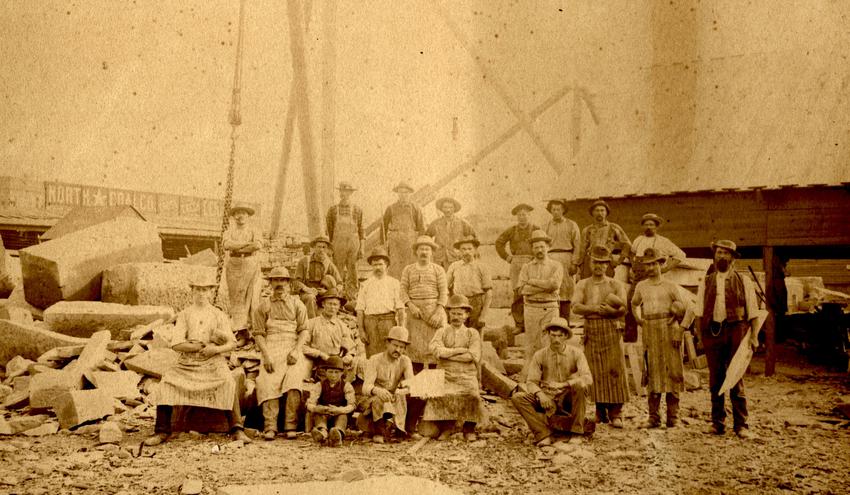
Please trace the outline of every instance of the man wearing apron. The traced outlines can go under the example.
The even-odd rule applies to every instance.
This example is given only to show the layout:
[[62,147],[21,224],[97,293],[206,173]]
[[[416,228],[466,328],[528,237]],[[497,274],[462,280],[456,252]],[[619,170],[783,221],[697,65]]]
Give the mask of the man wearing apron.
[[559,313],[560,317],[569,320],[570,306],[575,286],[574,277],[578,270],[577,266],[573,263],[574,257],[574,251],[580,246],[580,231],[576,223],[564,216],[567,210],[566,200],[560,199],[553,199],[548,201],[547,208],[552,217],[545,225],[543,229],[552,239],[552,244],[548,254],[550,258],[562,264],[564,276],[560,291],[560,306]]
[[255,254],[262,246],[262,235],[260,231],[248,224],[247,219],[255,213],[253,208],[245,204],[237,204],[231,208],[230,213],[234,221],[222,237],[223,247],[229,254],[225,266],[225,276],[229,294],[228,307],[234,331],[238,332],[249,328],[251,310],[259,302],[260,290],[260,270],[259,263]]
[[409,197],[413,190],[407,183],[401,182],[392,190],[398,194],[398,201],[387,208],[383,217],[382,239],[387,245],[388,254],[394,260],[389,269],[389,274],[395,278],[399,278],[404,267],[414,262],[415,258],[412,247],[417,237],[425,231],[423,216],[420,209],[410,201]]
[[618,246],[627,246],[619,260],[613,260],[607,275],[612,276],[617,264],[629,262],[628,255],[631,249],[631,241],[623,229],[617,224],[607,221],[610,214],[610,206],[603,200],[597,200],[588,209],[595,222],[582,229],[581,244],[575,264],[581,266],[580,279],[591,277],[591,263],[588,257],[593,246],[601,245],[606,247],[612,254]]
[[349,182],[341,182],[338,187],[340,198],[339,203],[330,207],[326,217],[326,228],[333,252],[333,261],[344,277],[346,294],[352,298],[356,296],[359,285],[356,263],[362,256],[362,244],[364,237],[364,232],[362,222],[362,210],[357,206],[352,204],[350,200],[351,195],[356,190]]
[[[521,333],[525,330],[523,310],[523,297],[518,291],[519,274],[522,266],[533,259],[530,241],[531,233],[539,228],[531,223],[529,213],[533,211],[533,207],[524,203],[516,206],[512,209],[512,213],[517,219],[517,224],[504,231],[495,242],[495,247],[499,256],[510,264],[510,271],[511,287],[514,292],[514,298],[511,309],[512,316],[515,322],[516,333]],[[506,250],[506,246],[510,248],[510,253]]]
[[426,235],[431,236],[439,247],[434,256],[434,262],[446,269],[455,261],[460,259],[459,253],[454,247],[455,243],[463,238],[476,238],[475,231],[469,223],[455,215],[461,208],[460,203],[453,198],[446,197],[436,200],[436,208],[444,215],[431,223],[426,231]]
[[262,300],[254,312],[253,336],[260,350],[262,363],[256,384],[257,402],[261,404],[264,421],[264,439],[273,440],[277,432],[278,419],[280,407],[280,399],[285,396],[285,430],[287,439],[295,439],[298,422],[298,411],[301,400],[301,391],[305,388],[304,380],[309,379],[312,368],[312,361],[303,354],[302,350],[309,333],[305,331],[307,319],[307,309],[298,297],[290,293],[290,274],[285,267],[275,267],[268,276],[273,291],[270,297]]

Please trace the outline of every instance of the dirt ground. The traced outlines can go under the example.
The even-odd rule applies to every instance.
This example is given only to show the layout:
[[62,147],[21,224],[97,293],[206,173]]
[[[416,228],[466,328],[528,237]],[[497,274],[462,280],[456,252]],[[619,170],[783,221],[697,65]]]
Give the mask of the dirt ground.
[[[84,426],[78,431],[33,438],[18,436],[0,439],[0,493],[56,494],[61,493],[177,493],[185,478],[201,478],[204,494],[226,485],[330,480],[347,471],[358,469],[368,476],[411,475],[438,481],[464,493],[792,493],[849,493],[850,485],[850,421],[832,411],[842,396],[850,394],[850,382],[846,373],[831,373],[806,365],[781,365],[775,377],[747,376],[751,428],[759,438],[744,442],[730,433],[720,438],[705,434],[709,416],[709,398],[707,389],[682,394],[681,425],[674,429],[644,430],[637,427],[646,417],[645,400],[634,399],[626,407],[626,429],[616,430],[602,424],[581,446],[562,444],[542,452],[531,444],[526,427],[512,407],[503,401],[487,404],[492,419],[478,443],[468,444],[459,439],[429,442],[412,457],[405,453],[414,443],[375,445],[363,439],[350,439],[343,448],[319,448],[306,435],[296,440],[257,441],[241,447],[230,443],[228,436],[183,433],[174,441],[138,452],[141,440],[152,432],[152,419],[138,417],[131,411],[117,417],[128,430],[120,447],[97,445],[97,426]],[[754,361],[754,372],[762,365]]]

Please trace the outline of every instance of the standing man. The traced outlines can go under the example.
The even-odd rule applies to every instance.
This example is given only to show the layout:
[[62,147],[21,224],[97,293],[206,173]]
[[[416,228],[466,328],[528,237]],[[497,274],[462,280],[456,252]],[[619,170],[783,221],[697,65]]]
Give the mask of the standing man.
[[338,189],[340,199],[339,203],[330,207],[326,216],[326,224],[327,236],[331,242],[334,263],[341,271],[344,278],[346,293],[351,297],[356,295],[359,283],[356,266],[357,262],[362,256],[362,245],[365,237],[362,222],[362,210],[356,205],[352,204],[350,199],[355,189],[349,182],[340,182]]
[[526,340],[526,362],[528,362],[536,351],[545,347],[543,330],[548,322],[559,315],[559,292],[564,277],[562,265],[548,257],[548,250],[552,240],[543,230],[535,230],[529,240],[534,258],[522,267],[519,277],[518,286],[519,293],[523,296]]
[[366,346],[366,356],[370,357],[383,351],[386,345],[386,337],[390,329],[395,326],[405,326],[405,319],[404,304],[401,298],[401,288],[398,280],[388,275],[387,270],[391,260],[383,247],[376,247],[367,259],[372,268],[372,275],[363,282],[358,293],[355,307],[357,318],[358,332]]
[[234,222],[230,224],[222,237],[222,246],[229,254],[225,266],[225,276],[228,289],[228,308],[232,323],[232,327],[235,332],[248,329],[250,325],[250,313],[259,301],[261,286],[259,262],[254,255],[262,246],[262,233],[248,223],[248,218],[254,215],[255,211],[251,206],[243,203],[238,203],[230,209],[230,214]]
[[390,275],[398,279],[404,267],[414,262],[415,258],[412,247],[418,236],[424,233],[425,229],[423,216],[420,208],[410,201],[410,196],[413,192],[413,188],[405,182],[401,182],[392,190],[398,194],[398,201],[387,208],[383,217],[382,241],[386,243],[389,255],[395,260],[390,270]]
[[469,237],[456,241],[453,247],[461,253],[461,259],[452,263],[447,272],[447,280],[449,293],[453,295],[462,295],[466,297],[472,308],[467,325],[480,331],[485,325],[485,317],[490,307],[492,296],[492,281],[488,269],[474,256],[480,243],[475,237]]
[[476,237],[474,230],[468,222],[454,215],[461,209],[460,203],[453,198],[445,197],[436,200],[436,208],[445,215],[433,221],[428,227],[425,234],[434,238],[435,243],[439,246],[434,255],[434,262],[441,265],[444,269],[448,269],[449,265],[460,258],[454,247],[455,242],[465,237]]
[[413,245],[417,261],[404,267],[400,280],[402,300],[405,304],[409,313],[407,325],[410,331],[410,345],[407,351],[415,367],[420,369],[432,361],[429,345],[437,329],[443,327],[446,323],[445,307],[448,297],[447,281],[444,269],[432,261],[433,252],[438,247],[428,236],[420,236]]
[[[518,333],[522,333],[525,328],[523,312],[523,298],[518,289],[519,276],[522,266],[533,259],[531,245],[529,241],[533,232],[539,228],[530,222],[530,213],[534,208],[527,204],[522,203],[517,205],[512,210],[512,214],[517,218],[517,223],[506,230],[495,240],[495,247],[499,256],[510,264],[511,287],[514,292],[514,300],[512,304],[511,311]],[[510,249],[510,253],[506,250],[506,246]]]
[[552,199],[547,202],[547,210],[552,217],[544,226],[543,230],[552,238],[552,244],[548,253],[552,259],[562,264],[564,276],[560,291],[560,303],[559,315],[569,321],[570,307],[570,302],[572,298],[575,285],[573,276],[577,273],[578,268],[574,262],[575,258],[575,251],[581,244],[581,233],[577,224],[564,216],[567,211],[566,199]]
[[622,283],[605,275],[611,261],[611,253],[603,246],[595,246],[590,253],[591,277],[581,280],[576,286],[573,311],[585,318],[584,327],[584,349],[594,380],[591,395],[596,408],[597,423],[609,423],[616,428],[623,428],[622,411],[624,403],[628,401],[629,394],[624,354],[621,345],[622,337],[621,320],[627,309],[624,303],[626,292]]
[[666,395],[666,424],[668,428],[676,427],[678,420],[679,395],[684,389],[684,381],[681,348],[683,331],[675,317],[673,305],[677,301],[684,306],[677,284],[661,279],[661,265],[667,258],[651,248],[647,248],[641,258],[635,261],[644,264],[644,270],[649,277],[637,283],[631,303],[631,307],[637,322],[643,329],[643,342],[646,349],[647,365],[647,382],[649,417],[647,428],[657,428],[661,425],[659,412],[662,393]]
[[261,367],[256,382],[257,402],[261,405],[264,421],[264,439],[273,440],[278,430],[278,420],[281,398],[285,396],[285,429],[287,438],[295,439],[298,422],[298,411],[305,379],[309,379],[313,364],[302,352],[304,344],[309,335],[306,331],[307,311],[304,305],[298,297],[290,293],[290,275],[286,267],[275,267],[269,274],[268,278],[273,292],[269,298],[264,298],[254,312],[253,336],[261,354]]
[[581,278],[586,278],[590,276],[591,268],[588,260],[590,251],[593,246],[600,245],[604,246],[611,252],[624,245],[629,247],[621,256],[618,261],[610,266],[608,275],[612,276],[616,264],[627,262],[628,251],[630,251],[631,242],[623,229],[618,225],[607,220],[610,214],[610,208],[606,201],[600,199],[594,202],[589,209],[589,213],[593,218],[594,222],[583,229],[582,234],[581,247],[576,264],[582,266]]
[[[735,243],[730,240],[718,240],[710,245],[714,251],[714,271],[706,276],[698,291],[695,312],[708,362],[712,409],[712,426],[709,433],[720,435],[725,434],[725,419],[726,415],[724,395],[718,393],[726,377],[726,371],[734,354],[740,345],[748,329],[753,327],[757,315],[758,307],[752,280],[748,277],[744,277],[734,270],[734,260],[740,256]],[[747,404],[743,378],[730,391],[735,433],[743,439],[754,438],[747,425]],[[758,345],[758,336],[753,332],[748,343],[755,349]]]
[[326,236],[318,236],[311,243],[311,254],[302,257],[297,264],[294,283],[295,289],[307,309],[309,318],[315,317],[317,313],[317,295],[323,294],[327,290],[337,286],[342,280],[341,274],[329,255],[330,241]]
[[536,352],[530,361],[525,387],[527,391],[514,394],[510,399],[533,433],[536,445],[540,447],[551,445],[553,430],[560,430],[572,435],[583,435],[586,403],[585,397],[586,389],[594,382],[584,354],[579,348],[566,343],[573,335],[568,323],[564,318],[556,317],[544,327],[549,336],[549,346]]

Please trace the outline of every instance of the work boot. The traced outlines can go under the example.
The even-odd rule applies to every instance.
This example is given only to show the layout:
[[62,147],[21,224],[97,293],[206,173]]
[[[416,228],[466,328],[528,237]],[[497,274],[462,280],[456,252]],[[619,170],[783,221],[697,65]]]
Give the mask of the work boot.
[[742,428],[735,431],[736,435],[740,438],[744,440],[751,440],[756,438],[756,435],[753,433],[747,428]]
[[551,436],[547,436],[534,444],[538,447],[542,447],[551,446],[553,443]]
[[273,430],[265,430],[263,434],[263,438],[267,441],[273,441],[275,437],[277,432]]
[[293,440],[297,438],[297,433],[293,430],[288,430],[290,431],[286,431],[285,435],[286,439],[291,440]]
[[678,419],[675,417],[668,417],[666,421],[666,426],[669,428],[673,428],[677,426],[678,426]]
[[311,435],[314,441],[319,444],[324,443],[328,438],[328,433],[324,428],[316,427],[312,429]]
[[477,433],[472,432],[467,432],[463,434],[465,441],[470,442],[468,443],[475,442],[478,438],[476,434]]
[[385,439],[384,438],[382,435],[376,435],[372,437],[373,444],[374,443],[379,444],[383,444],[385,443]]
[[442,432],[441,432],[437,438],[438,441],[444,441],[448,440],[451,436],[452,432],[450,430],[446,430]]
[[247,444],[252,442],[252,439],[241,429],[237,429],[233,434],[233,438],[236,442],[240,440]]
[[336,446],[341,446],[343,442],[344,435],[343,431],[337,428],[332,428],[330,431],[330,435],[328,439],[328,444],[333,447]]
[[725,426],[721,425],[712,424],[710,427],[705,430],[706,435],[707,434],[718,435],[724,435],[725,433]]
[[624,424],[622,419],[618,417],[611,420],[611,426],[614,428],[620,429],[624,428]]
[[142,443],[146,446],[155,446],[167,441],[170,437],[170,435],[165,433],[155,433],[155,434],[145,439]]
[[643,423],[640,427],[642,429],[651,429],[660,428],[661,426],[661,422],[659,421],[650,419]]

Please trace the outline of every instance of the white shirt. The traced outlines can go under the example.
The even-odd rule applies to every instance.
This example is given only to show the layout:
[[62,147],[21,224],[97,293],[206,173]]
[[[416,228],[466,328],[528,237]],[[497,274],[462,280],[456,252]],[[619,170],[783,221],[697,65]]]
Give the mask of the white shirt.
[[[716,272],[716,296],[712,318],[714,322],[722,323],[726,318],[725,289],[725,284],[728,277],[734,272],[731,267],[727,272]],[[746,312],[748,318],[753,318],[756,314],[759,308],[756,296],[754,283],[749,276],[741,275],[743,283]],[[703,316],[704,310],[705,286],[705,279],[699,284],[696,303],[695,316],[699,317]]]

